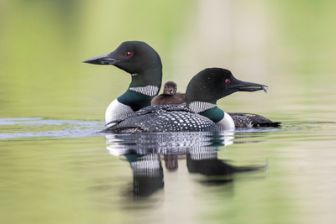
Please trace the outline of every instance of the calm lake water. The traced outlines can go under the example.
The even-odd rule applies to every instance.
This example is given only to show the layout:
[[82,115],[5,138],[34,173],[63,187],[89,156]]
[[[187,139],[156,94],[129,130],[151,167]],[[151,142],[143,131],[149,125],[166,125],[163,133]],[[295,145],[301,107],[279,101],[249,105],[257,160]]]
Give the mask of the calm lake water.
[[[326,120],[302,120],[299,115],[276,115],[283,123],[282,129],[259,129],[229,133],[177,133],[130,135],[105,135],[97,133],[103,126],[102,121],[63,120],[40,118],[0,118],[1,131],[0,136],[0,197],[1,219],[3,223],[146,223],[246,223],[253,219],[258,223],[315,223],[323,219],[323,223],[331,223],[335,219],[334,206],[336,183],[335,172],[336,168],[335,133],[336,123],[329,121],[333,113],[319,112]],[[251,169],[245,173],[240,169]]]
[[[177,1],[126,1],[101,1],[99,5],[91,1],[1,1],[0,7],[0,223],[24,223],[28,224],[71,223],[240,223],[336,223],[336,217],[336,130],[335,116],[336,112],[335,73],[336,33],[330,29],[335,21],[335,3],[331,1],[278,1],[272,2],[258,1]],[[231,69],[236,78],[269,85],[269,93],[237,93],[220,101],[220,107],[229,112],[249,112],[261,114],[283,124],[280,129],[239,130],[234,133],[174,133],[134,135],[105,135],[98,132],[104,128],[103,116],[106,106],[128,87],[129,77],[121,71],[113,67],[85,65],[81,61],[113,50],[121,41],[134,39],[146,41],[160,53],[164,68],[164,81],[173,80],[177,82],[179,91],[183,92],[190,78],[203,68],[217,66]]]

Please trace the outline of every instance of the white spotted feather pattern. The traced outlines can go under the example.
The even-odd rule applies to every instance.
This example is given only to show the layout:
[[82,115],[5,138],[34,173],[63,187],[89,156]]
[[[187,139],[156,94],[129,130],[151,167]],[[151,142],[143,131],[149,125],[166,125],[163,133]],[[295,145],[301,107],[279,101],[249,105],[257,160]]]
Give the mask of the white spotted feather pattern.
[[136,112],[132,116],[105,130],[105,131],[110,132],[133,132],[172,132],[195,131],[212,131],[218,128],[214,122],[207,118],[193,112],[188,108],[184,106],[180,105],[159,105],[157,106],[153,106],[147,107]]

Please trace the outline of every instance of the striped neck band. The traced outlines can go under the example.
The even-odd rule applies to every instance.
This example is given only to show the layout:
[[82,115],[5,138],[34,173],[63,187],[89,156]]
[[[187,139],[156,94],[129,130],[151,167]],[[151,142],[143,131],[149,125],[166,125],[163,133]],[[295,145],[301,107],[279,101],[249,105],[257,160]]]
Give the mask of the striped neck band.
[[143,94],[149,96],[156,96],[158,94],[159,88],[156,86],[150,85],[146,85],[148,86],[138,87],[130,87],[129,90]]
[[196,113],[200,113],[200,112],[210,109],[214,107],[216,107],[216,105],[208,102],[194,101],[189,104],[189,108]]

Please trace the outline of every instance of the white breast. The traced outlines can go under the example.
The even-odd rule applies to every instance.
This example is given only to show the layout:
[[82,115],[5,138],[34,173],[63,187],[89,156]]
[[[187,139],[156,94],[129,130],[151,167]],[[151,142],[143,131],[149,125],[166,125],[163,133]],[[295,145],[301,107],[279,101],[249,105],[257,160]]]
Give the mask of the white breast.
[[222,130],[233,130],[235,129],[235,125],[233,120],[231,116],[228,113],[224,112],[224,118],[218,122],[216,124],[220,126]]
[[105,123],[107,124],[115,120],[118,120],[123,119],[130,115],[134,112],[130,106],[121,103],[116,99],[110,103],[106,110],[105,115]]

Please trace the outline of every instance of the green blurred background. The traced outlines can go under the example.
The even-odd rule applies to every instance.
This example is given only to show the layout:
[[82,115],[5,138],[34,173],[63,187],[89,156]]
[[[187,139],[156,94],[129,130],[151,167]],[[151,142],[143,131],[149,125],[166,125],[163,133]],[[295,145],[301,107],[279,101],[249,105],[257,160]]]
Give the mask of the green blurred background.
[[[222,223],[224,219],[231,223],[248,223],[255,218],[260,223],[335,223],[335,127],[336,97],[335,91],[336,71],[335,59],[336,51],[336,1],[328,0],[184,0],[157,1],[152,0],[0,0],[0,118],[41,117],[46,119],[103,121],[106,106],[128,87],[130,76],[112,66],[97,66],[80,63],[85,59],[112,51],[124,40],[143,40],[152,46],[160,53],[164,68],[164,81],[173,80],[178,83],[178,89],[183,92],[190,78],[203,68],[215,66],[229,68],[239,79],[267,84],[270,93],[237,93],[220,101],[221,107],[228,111],[255,112],[283,122],[283,128],[276,132],[237,134],[237,142],[227,150],[219,150],[219,157],[236,161],[269,161],[269,170],[259,178],[241,178],[228,188],[213,188],[201,185],[189,174],[185,165],[181,160],[178,173],[165,173],[165,190],[149,200],[138,203],[129,203],[123,191],[131,186],[132,176],[128,163],[107,153],[105,139],[101,136],[82,138],[26,138],[0,141],[0,223],[118,223],[172,223]],[[4,118],[1,130],[5,135],[18,132],[29,133],[37,129],[42,134],[56,129],[55,125],[37,126],[7,125]],[[136,204],[133,210],[130,204]]]
[[[81,63],[84,59],[112,51],[124,40],[142,40],[150,44],[160,53],[164,67],[164,80],[176,80],[180,91],[184,91],[187,84],[191,77],[203,68],[216,66],[229,68],[238,78],[270,85],[269,94],[257,93],[250,94],[240,93],[221,101],[222,105],[229,111],[236,110],[256,112],[263,112],[274,115],[292,111],[305,112],[310,108],[308,103],[317,103],[321,109],[327,101],[322,95],[326,93],[333,94],[335,76],[336,32],[334,27],[336,2],[331,0],[298,0],[294,1],[282,0],[241,0],[183,1],[125,0],[121,1],[109,0],[92,1],[88,0],[1,0],[0,5],[0,117],[33,117],[90,119],[101,120],[106,106],[126,88],[130,80],[129,76],[116,68],[108,66],[94,66]],[[299,100],[316,100],[303,103],[303,107],[297,108]],[[315,93],[316,86],[325,91]],[[263,107],[272,103],[272,107]]]

